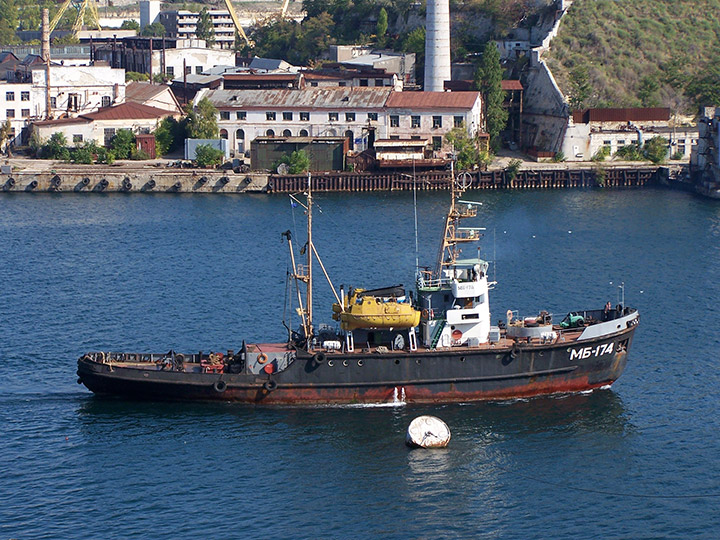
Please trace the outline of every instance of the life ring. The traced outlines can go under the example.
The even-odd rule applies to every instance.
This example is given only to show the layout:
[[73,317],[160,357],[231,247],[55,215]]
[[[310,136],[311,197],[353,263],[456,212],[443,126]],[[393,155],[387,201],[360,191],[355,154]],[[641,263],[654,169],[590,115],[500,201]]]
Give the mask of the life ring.
[[226,382],[222,380],[218,380],[213,384],[213,388],[216,392],[221,393],[222,393],[226,390],[227,386]]
[[316,364],[320,364],[324,362],[326,358],[325,353],[321,352],[317,352],[313,357],[313,359]]
[[511,309],[508,309],[506,313],[507,320],[508,322],[512,321],[513,317],[513,313]]
[[422,318],[427,319],[429,318],[429,313],[427,309],[423,309],[421,313]]
[[264,383],[263,386],[264,389],[269,392],[273,391],[278,388],[277,387],[277,382],[272,379],[270,379]]
[[268,356],[264,353],[261,352],[258,356],[257,358],[257,362],[260,364],[265,364],[268,360]]

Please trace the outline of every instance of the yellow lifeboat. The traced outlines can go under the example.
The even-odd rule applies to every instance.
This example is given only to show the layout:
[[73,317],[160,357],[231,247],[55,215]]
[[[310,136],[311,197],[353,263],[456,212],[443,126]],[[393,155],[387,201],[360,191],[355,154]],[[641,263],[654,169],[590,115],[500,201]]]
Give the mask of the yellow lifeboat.
[[[386,289],[367,290],[355,289],[345,296],[345,310],[337,303],[333,303],[333,319],[341,321],[342,330],[371,329],[409,328],[419,325],[421,312],[413,308],[409,302],[400,301],[404,295],[404,290],[397,287]],[[383,294],[389,291],[397,292],[399,290],[403,292],[398,297],[394,294],[387,295]]]

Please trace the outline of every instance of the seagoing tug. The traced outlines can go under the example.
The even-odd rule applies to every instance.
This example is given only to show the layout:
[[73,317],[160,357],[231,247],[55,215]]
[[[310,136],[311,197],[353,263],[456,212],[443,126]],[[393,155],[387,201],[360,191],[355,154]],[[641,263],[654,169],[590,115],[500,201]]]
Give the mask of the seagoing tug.
[[[336,292],[312,242],[312,179],[309,174],[304,203],[297,194],[291,197],[306,209],[308,225],[305,264],[295,264],[295,248],[289,231],[282,234],[288,240],[301,325],[297,332],[290,330],[286,343],[243,343],[239,350],[222,353],[149,353],[89,352],[78,359],[78,381],[96,394],[148,399],[237,401],[252,404],[329,404],[407,402],[458,402],[525,397],[556,393],[585,391],[611,385],[623,372],[639,317],[638,310],[623,306],[571,311],[558,318],[544,311],[530,317],[519,317],[508,309],[505,320],[494,327],[490,321],[489,292],[495,283],[488,280],[488,263],[480,258],[460,258],[460,246],[478,242],[482,236],[482,227],[461,227],[461,221],[477,217],[477,203],[459,200],[467,185],[460,178],[451,180],[451,200],[435,270],[418,272],[415,294],[408,294],[402,285],[368,290],[357,288]],[[340,328],[313,325],[313,262],[318,262],[336,297],[331,311]]]

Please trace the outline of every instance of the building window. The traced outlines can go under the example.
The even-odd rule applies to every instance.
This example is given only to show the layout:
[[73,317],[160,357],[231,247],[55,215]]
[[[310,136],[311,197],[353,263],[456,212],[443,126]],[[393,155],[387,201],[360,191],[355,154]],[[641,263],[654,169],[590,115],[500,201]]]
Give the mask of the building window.
[[377,121],[378,119],[378,113],[374,112],[370,112],[372,113],[368,113],[367,116],[369,121]]
[[13,91],[9,91],[7,92],[6,93],[6,101],[14,101],[15,99],[15,94]]
[[276,113],[274,112],[266,112],[266,120],[269,121],[275,121],[276,119]]
[[420,128],[421,124],[421,117],[418,115],[415,115],[411,116],[411,127],[414,128]]
[[22,109],[21,112],[21,116],[26,118],[30,116],[30,109]]
[[360,79],[359,84],[360,87],[367,87],[369,86],[368,81],[368,79]]
[[332,113],[328,113],[328,118],[330,122],[337,121],[338,121],[338,116],[340,115],[336,112],[330,112]]
[[307,137],[308,135],[308,131],[304,129],[302,129],[301,131],[300,129],[299,136],[302,137]]
[[270,129],[269,128],[266,132],[266,136],[269,137],[274,137],[275,135],[274,130]]
[[356,117],[355,113],[345,113],[345,121],[348,122],[354,122]]
[[227,130],[223,129],[221,129],[219,133],[221,139],[227,140],[228,138],[228,134]]
[[682,144],[680,145],[678,145],[678,151],[679,153],[684,155],[686,151],[686,146]]
[[15,110],[13,109],[7,109],[6,112],[6,118],[9,119],[15,118]]
[[247,118],[247,113],[244,111],[237,111],[236,114],[236,119],[239,120],[245,121]]
[[292,135],[290,130],[289,129],[285,129],[283,132],[283,137],[291,137]]
[[283,119],[283,121],[292,121],[293,119],[293,113],[291,112],[284,112],[282,113]]
[[422,138],[418,135],[412,135],[411,138],[413,140],[419,140]]
[[313,81],[310,83],[311,87],[318,87],[318,82],[314,81]]
[[74,144],[78,144],[83,142],[83,135],[81,134],[73,134],[72,139]]
[[110,96],[102,96],[101,100],[102,104],[101,105],[103,108],[108,107],[109,107],[111,103],[111,99]]
[[195,73],[198,74],[202,74],[203,70],[203,66],[196,66],[195,69]]
[[442,128],[442,116],[433,116],[433,129]]
[[440,137],[434,136],[433,138],[432,136],[432,141],[433,151],[437,151],[441,150],[442,146],[442,137]]
[[459,128],[457,127],[462,127],[464,124],[464,117],[462,116],[454,116],[454,127]]
[[190,75],[188,74],[192,74],[192,67],[190,66],[185,66],[185,74]]
[[104,131],[104,146],[109,146],[112,140],[115,135],[115,129],[113,128],[105,128]]
[[345,131],[345,136],[348,140],[348,146],[349,150],[354,150],[354,136],[353,131],[349,130]]
[[340,81],[338,84],[338,86],[342,87],[346,87],[347,86],[347,82],[345,81]]
[[397,115],[391,115],[390,118],[390,127],[399,127],[399,116]]
[[243,129],[240,129],[236,130],[236,139],[239,140],[244,140],[245,138],[245,134]]
[[166,75],[171,78],[174,77],[174,67],[172,66],[166,66]]
[[230,120],[230,112],[228,111],[220,111],[220,119],[223,120]]
[[310,119],[310,113],[308,112],[300,112],[300,121],[309,121]]
[[57,98],[55,97],[51,97],[50,100],[50,104],[51,108],[56,108],[57,106]]
[[399,135],[391,135],[389,138],[392,140],[399,140]]
[[617,141],[618,146],[624,146],[625,144],[625,140],[623,139],[621,139]]
[[30,99],[30,92],[28,91],[22,91],[21,94],[21,101],[29,101]]
[[72,93],[68,95],[68,107],[67,107],[69,111],[77,111],[80,107],[80,98],[79,94],[76,94]]
[[384,85],[384,80],[382,79],[375,79],[375,86],[378,87],[383,87]]

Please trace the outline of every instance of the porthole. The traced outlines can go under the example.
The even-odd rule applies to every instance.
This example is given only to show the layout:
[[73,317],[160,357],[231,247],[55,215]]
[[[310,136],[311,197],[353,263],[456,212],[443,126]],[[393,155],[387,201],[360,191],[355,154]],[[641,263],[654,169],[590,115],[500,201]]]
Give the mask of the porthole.
[[361,367],[364,365],[364,361],[362,360],[358,360],[357,364],[360,368]]
[[334,365],[334,361],[330,360],[329,360],[327,364],[329,367],[333,367]]

